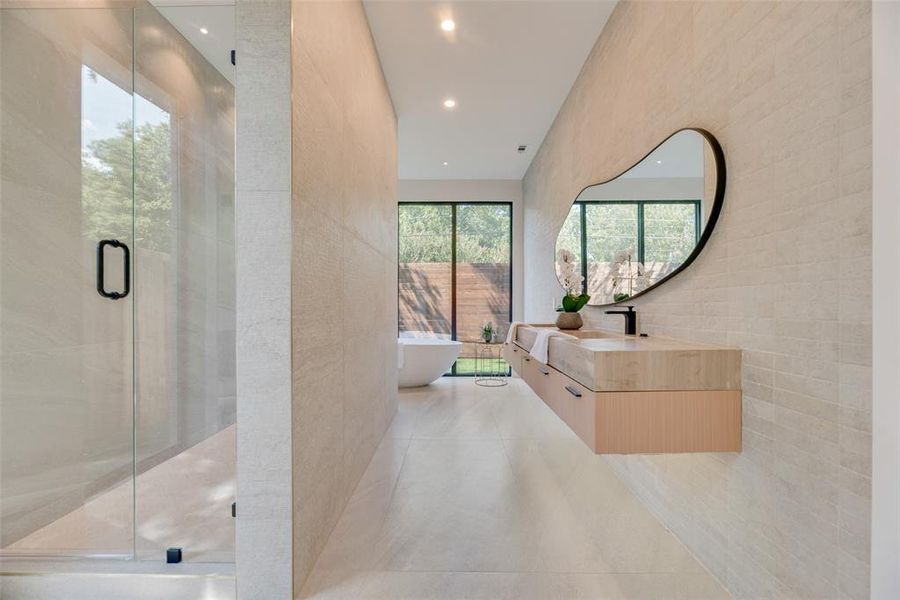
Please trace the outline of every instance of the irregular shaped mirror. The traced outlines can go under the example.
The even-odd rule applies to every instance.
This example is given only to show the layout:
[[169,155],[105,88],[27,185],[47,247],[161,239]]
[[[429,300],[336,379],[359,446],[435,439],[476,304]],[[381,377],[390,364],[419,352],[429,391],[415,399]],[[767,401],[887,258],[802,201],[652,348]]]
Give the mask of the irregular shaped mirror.
[[[675,132],[627,171],[608,181],[587,187],[578,195],[558,235],[556,257],[564,249],[573,253],[590,296],[589,304],[599,306],[623,302],[646,293],[684,270],[699,254],[711,233],[721,209],[725,185],[725,164],[721,147],[712,135],[704,130],[689,128]],[[556,263],[557,278],[561,278],[561,264]]]

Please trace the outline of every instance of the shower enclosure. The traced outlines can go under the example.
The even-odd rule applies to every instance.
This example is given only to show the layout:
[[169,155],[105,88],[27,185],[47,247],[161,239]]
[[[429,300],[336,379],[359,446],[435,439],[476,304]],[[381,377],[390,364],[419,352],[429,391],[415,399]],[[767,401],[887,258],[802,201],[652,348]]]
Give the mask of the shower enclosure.
[[[0,8],[0,556],[86,556],[165,560],[167,547],[182,548],[185,561],[233,561],[235,374],[234,341],[234,96],[228,57],[215,66],[208,57],[233,37],[233,6],[193,8],[174,20],[165,8],[135,2],[132,8],[18,8]],[[200,35],[207,47],[188,40]]]

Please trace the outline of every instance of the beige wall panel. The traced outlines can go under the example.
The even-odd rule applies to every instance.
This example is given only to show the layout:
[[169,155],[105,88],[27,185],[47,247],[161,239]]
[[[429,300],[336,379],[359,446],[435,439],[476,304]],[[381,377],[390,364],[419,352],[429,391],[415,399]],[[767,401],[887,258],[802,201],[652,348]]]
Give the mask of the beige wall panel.
[[[743,451],[739,456],[703,455],[618,456],[607,458],[623,479],[738,598],[783,597],[868,598],[871,435],[871,8],[868,2],[625,2],[618,4],[525,177],[525,320],[552,321],[551,300],[561,294],[552,266],[557,231],[579,189],[620,173],[672,131],[689,125],[710,130],[723,145],[728,174],[723,213],[707,246],[691,268],[636,302],[642,329],[650,334],[741,348],[743,352]],[[621,330],[621,318],[590,307],[583,311],[587,325]]]
[[294,589],[299,591],[397,409],[397,205],[396,118],[361,2],[294,2],[293,10],[292,66],[293,70],[292,178],[293,218],[292,317],[293,343]]

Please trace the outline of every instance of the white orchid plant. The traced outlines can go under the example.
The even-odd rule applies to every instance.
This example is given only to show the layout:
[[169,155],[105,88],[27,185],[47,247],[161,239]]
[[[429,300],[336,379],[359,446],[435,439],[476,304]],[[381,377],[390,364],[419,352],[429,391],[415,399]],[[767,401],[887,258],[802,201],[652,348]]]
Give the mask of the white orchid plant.
[[557,312],[578,312],[586,305],[591,297],[582,291],[584,277],[580,275],[575,255],[570,250],[560,249],[557,254],[557,266],[560,281],[565,290],[561,305],[557,308]]
[[636,287],[641,288],[645,283],[645,274],[643,264],[633,260],[633,248],[616,253],[611,266],[610,276],[614,302],[623,302],[633,295]]

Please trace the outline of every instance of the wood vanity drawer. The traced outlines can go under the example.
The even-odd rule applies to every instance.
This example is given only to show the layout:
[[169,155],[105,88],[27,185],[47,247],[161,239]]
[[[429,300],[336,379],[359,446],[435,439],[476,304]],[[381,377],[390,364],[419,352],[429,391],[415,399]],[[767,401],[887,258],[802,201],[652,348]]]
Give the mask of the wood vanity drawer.
[[553,368],[542,364],[530,357],[526,357],[524,364],[524,379],[558,417],[563,421],[587,444],[593,449],[595,444],[595,394]]
[[528,354],[523,352],[521,367],[521,376],[537,395],[544,399],[546,393],[544,377],[545,377],[539,369],[542,365]]
[[559,381],[560,373],[553,368],[536,362],[537,371],[540,378],[541,394],[539,394],[544,401],[563,421],[567,421],[568,405],[567,399],[557,393],[559,386]]
[[503,346],[503,354],[504,358],[510,366],[517,374],[522,375],[522,357],[525,353],[525,351],[513,343],[505,343]]
[[[554,413],[595,453],[606,454],[711,452],[741,452],[741,351],[736,348],[722,348],[673,340],[617,336],[603,332],[582,332],[578,340],[556,340],[554,347],[554,363],[559,369],[538,362],[521,346],[505,347],[504,354],[523,379]],[[536,338],[540,329],[551,325],[520,327],[517,338],[526,346]]]
[[540,363],[526,354],[523,364],[523,379],[577,436],[596,453],[608,454],[705,452],[739,452],[741,447],[741,392],[734,390],[640,392],[597,392],[590,390],[557,370]]
[[595,393],[582,387],[581,385],[562,374],[559,374],[560,386],[558,393],[564,397],[567,407],[565,421],[581,440],[593,449],[595,448],[596,414],[597,403]]
[[635,453],[734,452],[741,452],[741,390],[703,390],[699,391],[616,392],[599,393],[597,400],[598,413],[595,452],[624,454]]

